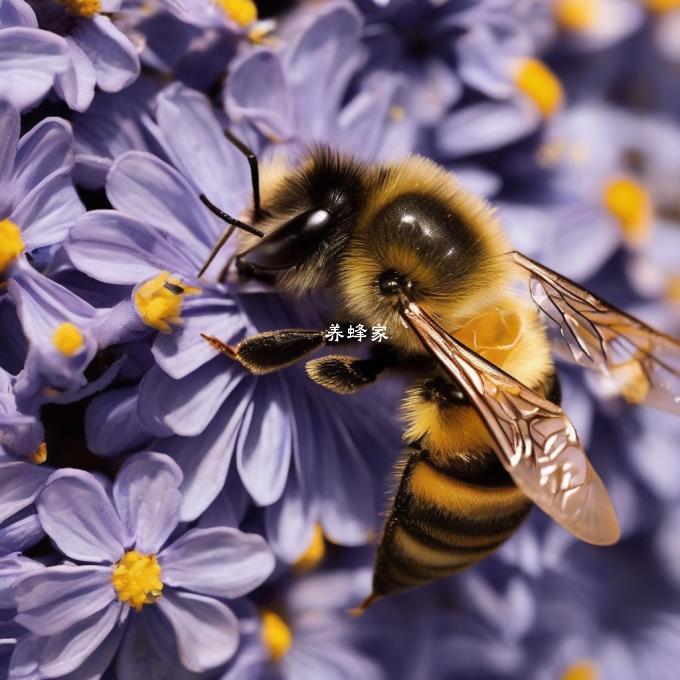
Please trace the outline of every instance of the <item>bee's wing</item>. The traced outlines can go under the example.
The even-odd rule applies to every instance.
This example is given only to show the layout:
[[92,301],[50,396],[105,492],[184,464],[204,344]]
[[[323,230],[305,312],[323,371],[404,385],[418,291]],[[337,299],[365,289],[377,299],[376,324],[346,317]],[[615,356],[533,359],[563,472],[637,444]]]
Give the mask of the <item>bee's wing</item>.
[[633,317],[621,311],[564,277],[515,251],[512,259],[530,273],[530,293],[537,306],[557,325],[568,350],[558,354],[586,368],[593,368],[614,379],[625,399],[632,403],[640,403],[680,415],[680,342],[651,328]]
[[461,386],[494,439],[497,455],[519,488],[546,513],[580,539],[593,544],[611,544],[619,539],[619,526],[613,506],[603,483],[588,461],[572,424],[560,408],[532,391],[452,337],[413,301],[402,298],[401,313],[439,365]]

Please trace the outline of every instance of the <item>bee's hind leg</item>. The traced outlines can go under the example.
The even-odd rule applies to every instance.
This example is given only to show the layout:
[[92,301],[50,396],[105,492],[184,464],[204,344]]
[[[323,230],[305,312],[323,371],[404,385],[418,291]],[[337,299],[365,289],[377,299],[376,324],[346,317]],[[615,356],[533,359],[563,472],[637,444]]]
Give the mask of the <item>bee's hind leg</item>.
[[330,355],[308,361],[305,367],[308,376],[316,383],[334,392],[341,394],[350,394],[375,381],[386,365],[382,359],[372,358],[365,359],[346,355]]
[[234,346],[228,345],[217,338],[208,334],[201,334],[204,339],[217,350],[240,363],[253,374],[264,374],[284,368],[293,364],[309,353],[321,347],[325,342],[325,335],[323,331],[299,329],[288,329],[264,332],[246,339]]

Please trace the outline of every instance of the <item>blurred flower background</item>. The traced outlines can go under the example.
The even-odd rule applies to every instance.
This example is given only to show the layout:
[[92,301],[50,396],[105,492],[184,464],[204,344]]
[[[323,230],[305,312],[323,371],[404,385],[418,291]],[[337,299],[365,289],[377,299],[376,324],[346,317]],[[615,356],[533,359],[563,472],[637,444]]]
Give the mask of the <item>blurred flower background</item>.
[[[266,160],[274,153],[294,154],[320,140],[366,160],[398,159],[414,151],[432,157],[494,203],[516,247],[675,337],[680,330],[680,2],[673,0],[342,0],[286,2],[242,0],[0,0],[0,677],[23,680],[42,678],[368,680],[675,680],[680,664],[680,424],[672,416],[627,406],[604,380],[561,365],[564,404],[612,494],[622,525],[622,541],[609,549],[583,545],[537,511],[497,554],[458,577],[378,603],[359,619],[346,613],[369,593],[373,552],[400,447],[399,383],[380,383],[353,397],[338,397],[312,384],[298,366],[258,378],[213,351],[198,335],[205,331],[233,342],[263,330],[323,324],[321,309],[263,288],[219,281],[233,243],[200,281],[195,274],[224,226],[197,199],[201,191],[233,215],[245,209],[250,191],[248,165],[222,133],[232,128]],[[183,295],[168,294],[166,284],[182,285]]]

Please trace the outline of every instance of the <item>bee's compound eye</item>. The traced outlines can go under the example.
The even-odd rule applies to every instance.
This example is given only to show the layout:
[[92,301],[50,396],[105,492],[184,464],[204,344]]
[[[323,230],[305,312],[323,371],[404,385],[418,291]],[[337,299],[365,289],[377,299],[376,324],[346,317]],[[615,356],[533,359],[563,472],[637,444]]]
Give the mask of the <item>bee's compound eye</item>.
[[252,250],[246,256],[247,261],[257,267],[265,269],[285,269],[300,263],[316,249],[331,225],[331,216],[328,211],[321,209],[315,209],[300,214],[266,237]]

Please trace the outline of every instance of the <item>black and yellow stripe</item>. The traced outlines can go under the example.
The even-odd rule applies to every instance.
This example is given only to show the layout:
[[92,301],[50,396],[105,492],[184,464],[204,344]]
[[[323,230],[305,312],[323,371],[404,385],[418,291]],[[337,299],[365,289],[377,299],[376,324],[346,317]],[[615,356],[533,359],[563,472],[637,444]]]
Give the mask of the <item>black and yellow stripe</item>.
[[512,534],[529,512],[531,503],[514,484],[492,451],[469,460],[462,456],[452,455],[446,466],[432,460],[426,451],[416,451],[409,454],[379,548],[374,576],[373,596],[383,596],[439,579],[466,568],[486,557]]

